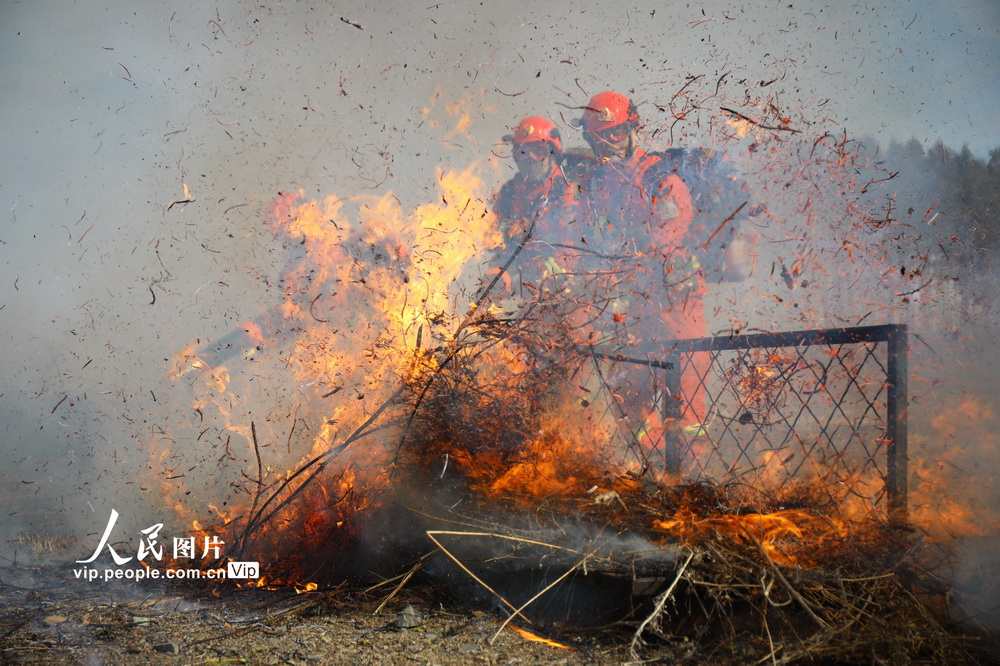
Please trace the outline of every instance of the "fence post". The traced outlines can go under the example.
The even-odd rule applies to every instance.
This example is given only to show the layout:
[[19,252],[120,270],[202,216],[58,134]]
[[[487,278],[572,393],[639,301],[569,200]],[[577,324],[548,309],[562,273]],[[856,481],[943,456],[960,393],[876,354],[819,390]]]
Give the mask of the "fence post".
[[668,393],[662,401],[662,418],[664,426],[663,435],[663,451],[665,470],[672,472],[680,471],[682,461],[680,429],[680,421],[682,414],[681,373],[681,360],[675,351],[667,357],[667,365],[664,369],[664,383]]
[[887,466],[885,483],[888,500],[888,512],[890,517],[902,521],[907,520],[908,468],[907,398],[908,394],[908,330],[906,325],[891,325],[887,339],[887,369],[886,440]]

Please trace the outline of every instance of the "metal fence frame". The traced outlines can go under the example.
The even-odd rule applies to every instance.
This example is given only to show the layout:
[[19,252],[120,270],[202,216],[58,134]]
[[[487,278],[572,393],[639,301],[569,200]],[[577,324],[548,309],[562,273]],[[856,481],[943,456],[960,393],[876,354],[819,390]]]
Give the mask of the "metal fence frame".
[[[602,356],[617,363],[639,364],[664,371],[666,384],[672,392],[680,392],[680,355],[699,353],[711,353],[729,350],[738,351],[766,348],[795,347],[873,343],[886,343],[885,386],[885,416],[884,449],[886,454],[884,484],[889,516],[905,519],[907,510],[908,476],[907,398],[908,392],[908,328],[899,323],[873,326],[809,330],[691,339],[672,341],[668,345],[672,350],[669,356],[655,360],[647,360],[622,356]],[[664,406],[664,420],[677,419],[677,405]],[[664,453],[667,466],[671,466],[669,443],[664,442]]]

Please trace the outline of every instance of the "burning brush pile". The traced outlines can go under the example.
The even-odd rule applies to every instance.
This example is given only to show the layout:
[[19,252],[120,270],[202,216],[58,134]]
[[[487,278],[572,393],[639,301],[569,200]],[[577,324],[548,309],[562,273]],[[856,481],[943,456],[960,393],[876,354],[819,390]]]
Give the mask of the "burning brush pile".
[[565,633],[600,628],[626,638],[632,659],[660,658],[725,661],[814,659],[857,662],[906,656],[944,663],[962,652],[962,643],[943,628],[935,614],[944,600],[928,572],[927,547],[919,534],[869,505],[866,510],[847,487],[839,497],[812,481],[763,490],[744,483],[687,482],[676,472],[656,469],[608,423],[600,424],[599,395],[588,404],[575,389],[587,367],[600,378],[601,361],[577,351],[544,359],[525,351],[523,366],[506,366],[498,378],[493,362],[478,366],[495,337],[487,334],[482,341],[465,343],[447,366],[414,388],[410,396],[413,421],[403,465],[410,471],[409,487],[441,488],[431,504],[410,504],[420,526],[456,570],[447,571],[439,564],[430,572],[454,584],[468,583],[484,599],[493,602],[511,623],[529,623]]
[[[440,173],[441,201],[406,216],[391,196],[364,202],[354,225],[338,200],[303,202],[291,194],[275,202],[275,230],[289,252],[281,305],[246,329],[254,345],[286,350],[285,363],[317,395],[310,409],[323,414],[322,425],[311,430],[311,450],[299,459],[277,458],[253,423],[228,426],[245,437],[251,461],[242,471],[242,493],[205,533],[226,532],[229,558],[265,563],[259,586],[315,589],[374,576],[395,580],[396,590],[417,579],[445,586],[451,593],[498,610],[509,622],[568,639],[575,634],[597,632],[626,644],[630,658],[749,663],[807,660],[835,662],[961,661],[969,645],[943,628],[947,599],[931,573],[934,548],[899,516],[891,517],[868,490],[840,476],[766,485],[745,476],[691,478],[637,436],[661,394],[647,386],[651,365],[621,366],[634,341],[618,330],[582,337],[581,313],[605,310],[601,300],[614,298],[604,274],[596,288],[546,289],[540,284],[514,295],[488,267],[502,245],[473,169],[461,174]],[[198,390],[197,411],[219,403],[231,380],[228,369],[190,350],[178,375]],[[689,448],[689,456],[713,444],[706,437]]]

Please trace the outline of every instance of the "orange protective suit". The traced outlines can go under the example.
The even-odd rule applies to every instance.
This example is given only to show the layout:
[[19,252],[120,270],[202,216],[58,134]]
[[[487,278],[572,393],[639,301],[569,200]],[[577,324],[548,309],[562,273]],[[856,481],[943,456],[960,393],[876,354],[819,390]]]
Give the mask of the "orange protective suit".
[[[600,250],[592,265],[595,273],[604,270],[617,277],[605,283],[613,284],[621,296],[607,304],[611,310],[610,327],[617,327],[613,341],[623,345],[624,351],[641,349],[660,359],[673,349],[673,341],[705,337],[707,333],[703,302],[706,291],[705,280],[693,248],[686,247],[695,213],[688,188],[660,154],[646,152],[637,146],[628,160],[608,160],[597,166],[590,175],[585,192],[584,204],[592,226],[591,246]],[[681,425],[691,430],[704,419],[704,385],[699,376],[707,372],[707,359],[696,353],[693,364],[681,375]],[[652,447],[663,438],[662,408],[658,407],[645,413],[638,431],[640,441]]]

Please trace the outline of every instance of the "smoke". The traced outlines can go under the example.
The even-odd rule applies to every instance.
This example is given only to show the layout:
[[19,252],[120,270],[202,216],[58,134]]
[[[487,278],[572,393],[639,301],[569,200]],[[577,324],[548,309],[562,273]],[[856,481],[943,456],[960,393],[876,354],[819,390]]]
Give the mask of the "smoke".
[[[354,3],[338,10],[316,2],[267,7],[227,1],[211,5],[64,7],[57,13],[29,4],[1,8],[6,158],[0,172],[2,262],[0,320],[8,360],[0,371],[0,419],[8,461],[0,480],[6,513],[0,532],[65,530],[92,540],[116,507],[135,529],[168,517],[167,497],[205,512],[228,501],[233,476],[256,465],[247,426],[236,432],[225,423],[259,423],[261,441],[286,462],[307,448],[325,416],[308,411],[317,396],[288,378],[279,349],[264,349],[231,366],[231,387],[216,407],[201,409],[200,387],[168,377],[181,348],[224,337],[278,302],[287,256],[269,228],[271,203],[279,192],[301,191],[306,199],[392,193],[406,211],[435,199],[434,168],[462,168],[484,158],[483,176],[497,186],[513,172],[499,139],[526,114],[549,115],[560,125],[569,145],[581,145],[572,123],[591,94],[612,87],[638,99],[648,146],[696,144],[725,149],[772,213],[742,230],[756,247],[747,282],[714,286],[707,308],[710,331],[903,322],[912,326],[911,458],[942,462],[946,479],[976,478],[955,501],[976,508],[982,532],[995,535],[998,498],[986,470],[996,467],[995,310],[989,303],[996,267],[982,262],[966,270],[952,240],[964,225],[924,214],[938,197],[925,180],[900,166],[878,164],[877,144],[914,137],[924,146],[968,144],[979,157],[995,146],[999,10],[986,0],[951,9],[931,2],[838,6],[814,1],[760,5],[707,2],[671,9],[653,1],[627,5],[520,2],[473,7]],[[741,136],[722,106],[783,130],[749,126]],[[891,201],[893,223],[878,226]],[[897,179],[869,183],[898,169]]]

